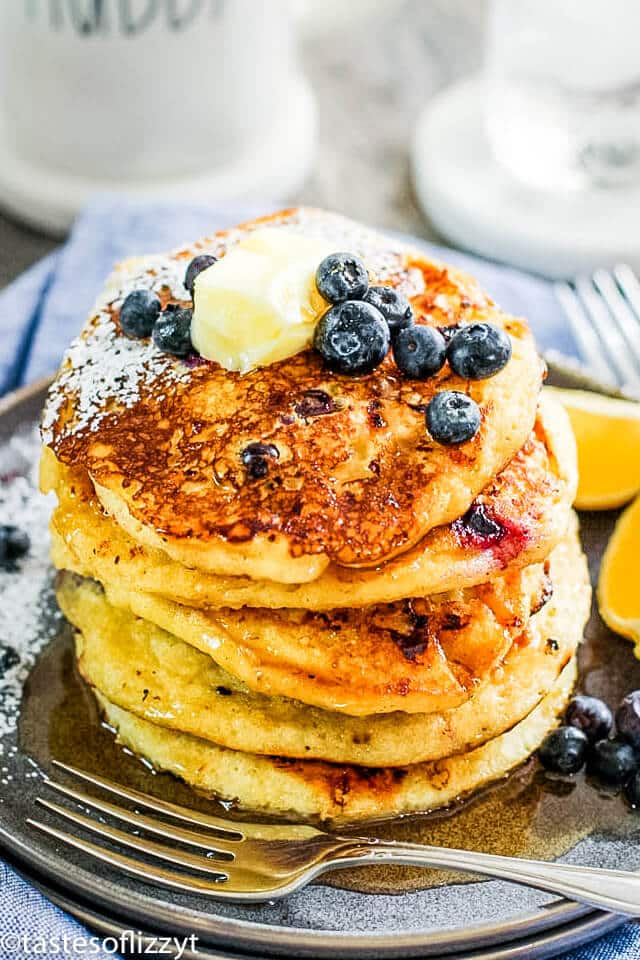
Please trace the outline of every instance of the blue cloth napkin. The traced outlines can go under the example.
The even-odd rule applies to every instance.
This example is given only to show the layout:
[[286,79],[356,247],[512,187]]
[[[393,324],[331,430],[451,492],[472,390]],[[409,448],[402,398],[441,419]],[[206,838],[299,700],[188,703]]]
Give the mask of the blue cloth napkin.
[[[3,330],[3,347],[0,359],[0,394],[55,371],[68,340],[78,333],[114,262],[129,256],[171,249],[260,213],[268,213],[270,207],[228,209],[119,200],[103,196],[91,204],[79,218],[66,245],[34,266],[0,293],[0,314]],[[548,282],[512,269],[434,245],[427,245],[435,255],[469,270],[505,310],[529,317],[541,347],[577,357],[576,347]],[[9,960],[27,953],[2,947],[1,934],[39,933],[46,939],[90,935],[0,861],[0,960]],[[623,957],[640,959],[640,929],[629,923],[613,934],[566,956],[576,960],[612,960]],[[87,953],[79,952],[75,955],[100,957],[108,955],[87,946]],[[47,957],[56,953],[52,946],[49,952],[37,954]]]
[[0,960],[10,960],[30,956],[37,956],[46,960],[55,956],[65,956],[65,944],[67,948],[67,956],[83,960],[106,960],[107,956],[113,960],[114,954],[108,942],[102,950],[102,938],[97,937],[49,901],[33,886],[27,883],[11,869],[0,861]]

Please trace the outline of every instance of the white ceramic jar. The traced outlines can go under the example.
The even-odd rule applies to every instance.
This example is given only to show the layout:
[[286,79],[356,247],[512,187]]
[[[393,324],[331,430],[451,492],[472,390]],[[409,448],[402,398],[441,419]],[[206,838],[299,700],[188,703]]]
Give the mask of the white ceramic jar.
[[[292,14],[288,0],[15,0],[0,3],[0,187],[6,186],[5,195],[28,204],[26,177],[53,207],[56,194],[72,192],[73,206],[90,190],[115,188],[172,190],[170,185],[205,176],[210,184],[222,173],[222,193],[229,199],[242,193],[240,175],[260,187],[265,177],[260,168],[282,165],[285,174],[294,159],[310,148],[298,140],[310,136],[308,116],[292,127],[290,121],[304,107],[291,105],[302,85],[295,61]],[[312,109],[307,96],[305,112]]]

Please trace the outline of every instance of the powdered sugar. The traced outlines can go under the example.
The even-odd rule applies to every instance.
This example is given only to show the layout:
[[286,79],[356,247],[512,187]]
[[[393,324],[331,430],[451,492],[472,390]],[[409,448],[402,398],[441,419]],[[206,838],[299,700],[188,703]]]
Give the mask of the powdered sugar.
[[37,654],[54,634],[61,616],[52,600],[53,573],[49,559],[49,543],[48,524],[52,506],[51,498],[40,494],[37,484],[37,467],[40,449],[38,430],[35,426],[20,432],[0,447],[0,524],[14,524],[29,534],[31,545],[29,553],[19,561],[17,571],[0,570],[0,737],[15,730],[23,685]]
[[95,307],[95,314],[78,338],[74,340],[67,351],[45,409],[42,426],[42,435],[45,443],[50,444],[53,438],[54,426],[67,398],[73,403],[73,417],[55,433],[60,438],[70,433],[80,433],[88,429],[95,430],[109,410],[112,400],[127,409],[139,399],[141,385],[158,381],[175,383],[189,379],[189,370],[184,363],[164,354],[149,341],[131,339],[119,334],[111,313],[111,307],[118,307],[129,292],[135,289],[152,289],[159,293],[166,287],[174,299],[185,299],[189,296],[182,284],[184,264],[172,258],[162,257],[149,257],[142,260],[132,261],[115,272]]

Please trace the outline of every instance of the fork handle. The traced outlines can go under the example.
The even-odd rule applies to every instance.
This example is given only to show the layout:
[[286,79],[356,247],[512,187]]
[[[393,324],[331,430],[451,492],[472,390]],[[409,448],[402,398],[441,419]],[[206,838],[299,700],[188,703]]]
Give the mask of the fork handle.
[[378,864],[383,862],[422,867],[450,868],[465,873],[471,873],[508,881],[556,894],[592,907],[640,918],[640,873],[601,868],[586,867],[490,854],[481,852],[407,844],[390,841],[355,844],[349,852],[349,860],[353,856],[359,862]]

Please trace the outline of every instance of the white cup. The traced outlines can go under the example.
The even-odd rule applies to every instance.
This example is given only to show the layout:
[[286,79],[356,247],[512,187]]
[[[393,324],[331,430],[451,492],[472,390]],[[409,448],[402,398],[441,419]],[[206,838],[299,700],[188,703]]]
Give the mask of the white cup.
[[294,72],[291,17],[287,0],[30,0],[13,0],[0,4],[0,88],[4,136],[14,153],[35,165],[67,173],[113,181],[189,175],[223,164],[260,142],[286,94]]

